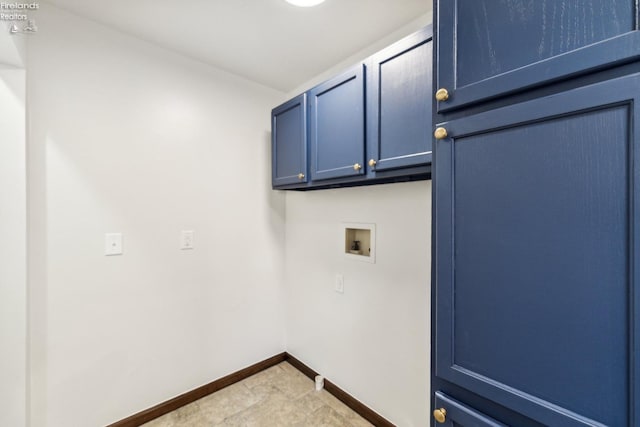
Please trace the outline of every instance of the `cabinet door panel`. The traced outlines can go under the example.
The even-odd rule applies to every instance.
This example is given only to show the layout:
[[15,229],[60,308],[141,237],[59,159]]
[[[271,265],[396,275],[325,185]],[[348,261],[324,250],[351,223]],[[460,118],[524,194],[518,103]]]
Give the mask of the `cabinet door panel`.
[[368,156],[376,161],[375,171],[427,164],[431,161],[432,135],[431,123],[432,109],[432,28],[428,27],[423,30],[372,56],[369,70],[370,76],[368,87]]
[[446,427],[505,427],[507,426],[483,414],[440,392],[435,392],[435,408],[446,410],[446,421],[442,424],[437,424]]
[[634,106],[640,99],[628,89],[640,87],[640,75],[633,75],[442,124],[452,137],[436,143],[436,305],[436,375],[547,425],[580,426],[607,425],[636,425],[633,415],[638,409],[638,357],[639,327],[637,317],[639,275],[635,263],[639,247],[640,212],[638,203],[640,142],[634,128],[640,117]]
[[[310,120],[312,157],[312,180],[319,180],[360,175],[364,174],[364,142],[364,65],[359,65],[346,73],[330,80],[312,89],[309,94],[310,104]],[[355,163],[363,166],[359,170],[354,168]]]
[[638,3],[634,0],[604,0],[570,1],[543,0],[535,1],[511,0],[447,0],[438,2],[439,39],[438,44],[438,87],[447,88],[451,94],[449,100],[439,103],[437,111],[444,111],[474,102],[609,65],[631,60],[640,56],[640,33],[638,29]]
[[272,183],[274,187],[291,184],[307,183],[307,140],[306,119],[307,103],[305,93],[272,110]]

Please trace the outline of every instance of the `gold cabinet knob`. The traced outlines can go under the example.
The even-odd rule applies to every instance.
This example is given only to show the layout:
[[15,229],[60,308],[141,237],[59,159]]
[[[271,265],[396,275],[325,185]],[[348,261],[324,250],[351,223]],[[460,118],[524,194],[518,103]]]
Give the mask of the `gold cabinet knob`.
[[303,173],[299,173],[298,175],[298,179],[301,180],[302,180],[306,177],[305,176]]
[[362,166],[358,163],[357,163],[353,165],[353,169],[356,171],[358,171],[362,169]]
[[371,168],[374,168],[375,167],[377,163],[375,159],[370,159],[368,163]]
[[446,88],[440,88],[435,94],[435,96],[436,100],[441,101],[445,101],[449,99],[449,94]]
[[435,131],[434,133],[434,137],[439,140],[442,139],[446,138],[448,135],[447,131],[446,129],[442,127],[438,127]]
[[440,409],[435,409],[433,412],[434,419],[439,423],[445,423],[446,419],[446,415],[447,411],[443,408],[438,408]]

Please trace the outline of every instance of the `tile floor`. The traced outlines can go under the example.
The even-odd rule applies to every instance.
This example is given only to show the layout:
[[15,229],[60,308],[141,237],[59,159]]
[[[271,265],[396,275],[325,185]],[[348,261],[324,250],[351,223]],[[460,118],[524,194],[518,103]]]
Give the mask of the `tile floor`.
[[176,426],[201,427],[217,426],[268,427],[292,426],[299,427],[359,427],[372,425],[324,390],[316,392],[314,388],[314,382],[286,362],[277,365],[148,423],[143,427],[172,427]]

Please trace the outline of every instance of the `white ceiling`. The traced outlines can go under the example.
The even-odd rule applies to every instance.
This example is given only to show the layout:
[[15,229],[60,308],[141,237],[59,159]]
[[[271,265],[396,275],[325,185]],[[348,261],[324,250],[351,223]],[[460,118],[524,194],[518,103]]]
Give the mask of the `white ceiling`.
[[52,4],[137,37],[173,50],[249,79],[282,91],[289,91],[397,29],[430,11],[432,2],[428,0],[329,0],[314,8],[299,8],[280,0],[49,0]]

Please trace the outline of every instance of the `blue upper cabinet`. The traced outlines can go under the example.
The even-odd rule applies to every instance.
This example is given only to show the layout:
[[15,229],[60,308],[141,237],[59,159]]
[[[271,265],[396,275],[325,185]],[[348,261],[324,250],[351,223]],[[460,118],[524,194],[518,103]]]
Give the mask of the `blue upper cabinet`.
[[432,26],[428,26],[376,54],[342,74],[311,89],[306,93],[274,109],[272,114],[273,162],[273,187],[281,189],[312,189],[425,179],[429,179],[431,174],[433,49]]
[[309,91],[311,166],[312,180],[314,181],[363,175],[366,171],[364,166],[365,144],[365,94],[364,65],[360,64],[345,73],[322,84]]
[[448,90],[448,99],[438,102],[438,111],[442,112],[462,106],[574,75],[640,58],[640,33],[638,29],[638,4],[636,0],[595,0],[573,1],[545,0],[439,0],[437,5],[438,33],[438,49],[437,53],[438,87]]
[[302,94],[272,110],[272,187],[288,186],[298,184],[305,184],[307,180],[307,131],[306,127],[307,103],[306,94]]
[[497,109],[466,116],[438,125],[447,130],[435,144],[434,209],[436,330],[436,376],[495,405],[475,408],[509,425],[528,425],[494,415],[505,408],[533,420],[530,425],[561,426],[640,426],[640,182],[640,136],[636,130],[640,119],[640,74],[631,74]]
[[424,165],[431,162],[432,130],[430,126],[432,111],[432,27],[430,26],[410,36],[371,57],[369,61],[367,89],[367,147],[368,167],[375,172],[412,166]]

